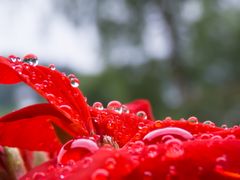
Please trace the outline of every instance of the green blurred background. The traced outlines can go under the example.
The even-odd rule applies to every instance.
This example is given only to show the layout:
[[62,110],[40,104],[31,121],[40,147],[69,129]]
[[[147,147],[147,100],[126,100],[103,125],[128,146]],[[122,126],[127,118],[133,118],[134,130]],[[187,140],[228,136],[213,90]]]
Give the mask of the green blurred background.
[[[86,21],[94,21],[99,35],[99,41],[98,54],[102,69],[96,73],[89,74],[80,72],[75,69],[65,68],[59,68],[68,73],[75,71],[81,82],[80,87],[91,105],[94,101],[102,101],[105,105],[112,100],[118,100],[124,103],[140,98],[146,98],[151,102],[156,119],[162,119],[169,115],[175,119],[197,116],[200,121],[209,120],[214,121],[219,125],[223,123],[230,125],[239,124],[240,120],[240,26],[240,1],[236,0],[152,0],[145,1],[139,0],[124,0],[120,1],[104,0],[99,1],[63,0],[52,0],[52,5],[57,13],[67,19],[76,29],[81,28],[82,23]],[[0,86],[0,95],[2,114],[15,108],[17,96],[13,86]],[[32,92],[23,90],[21,94]],[[88,8],[92,9],[89,14]]]

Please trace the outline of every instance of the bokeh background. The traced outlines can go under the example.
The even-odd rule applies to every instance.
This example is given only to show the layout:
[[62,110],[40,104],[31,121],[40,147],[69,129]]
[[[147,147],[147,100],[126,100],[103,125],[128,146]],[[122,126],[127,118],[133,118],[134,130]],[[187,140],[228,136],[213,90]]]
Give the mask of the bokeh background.
[[[151,101],[156,119],[162,119],[169,115],[176,119],[189,117],[193,115],[198,117],[200,121],[208,120],[215,121],[219,125],[223,123],[231,125],[240,123],[240,20],[240,0],[150,0],[146,1],[134,0],[38,0],[0,0],[0,55],[5,56],[12,54],[22,56],[28,53],[38,54],[40,65],[54,63],[58,69],[67,73],[74,72],[81,80],[80,88],[88,98],[90,104],[96,101],[102,101],[105,105],[112,100],[118,100],[124,103],[131,101],[137,98],[146,98]],[[0,113],[3,114],[17,108],[42,101],[35,93],[25,86],[21,85],[0,86]]]

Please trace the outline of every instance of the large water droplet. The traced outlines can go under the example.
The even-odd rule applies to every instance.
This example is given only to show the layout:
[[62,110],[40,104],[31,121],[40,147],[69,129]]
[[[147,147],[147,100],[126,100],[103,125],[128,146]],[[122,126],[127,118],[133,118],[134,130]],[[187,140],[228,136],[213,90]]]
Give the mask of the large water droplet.
[[105,169],[98,169],[96,170],[95,171],[92,175],[91,178],[93,180],[105,180],[109,179],[109,172]]
[[38,57],[36,55],[32,54],[27,54],[29,55],[24,56],[23,61],[24,62],[34,66],[38,65]]
[[142,119],[146,120],[147,118],[147,116],[145,112],[143,111],[139,111],[135,114]]
[[183,155],[184,154],[184,150],[182,141],[181,141],[177,139],[172,139],[165,142],[166,149],[166,152],[165,153],[166,157],[171,158],[177,158]]
[[120,114],[122,113],[122,104],[118,101],[110,101],[107,106],[107,109],[111,110]]
[[77,161],[82,159],[82,158],[92,154],[98,150],[99,148],[96,143],[91,140],[87,139],[74,139],[76,140],[71,140],[66,143],[61,149],[57,157],[57,159],[58,163],[62,164],[66,164],[68,161],[72,160]]
[[193,135],[189,132],[183,129],[175,127],[166,127],[168,128],[163,128],[154,130],[150,132],[146,135],[144,136],[143,141],[147,144],[151,144],[160,143],[162,142],[162,138],[167,135],[170,135],[181,140],[189,140],[193,138]]
[[69,74],[68,77],[70,81],[72,87],[77,88],[78,87],[80,83],[78,78],[73,74]]
[[104,108],[101,102],[97,102],[93,103],[92,107],[95,109],[99,110],[103,110]]
[[202,123],[210,126],[215,126],[215,123],[211,121],[207,120],[208,121],[205,121]]

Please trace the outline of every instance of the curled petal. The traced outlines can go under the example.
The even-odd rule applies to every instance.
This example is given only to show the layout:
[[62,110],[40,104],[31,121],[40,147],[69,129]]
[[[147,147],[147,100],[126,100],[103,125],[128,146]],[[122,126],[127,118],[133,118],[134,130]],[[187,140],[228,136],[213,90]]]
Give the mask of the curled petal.
[[[93,128],[92,123],[90,119],[90,115],[84,97],[79,89],[75,87],[72,87],[69,78],[65,75],[56,70],[51,69],[43,66],[36,66],[30,65],[26,63],[15,61],[17,62],[10,62],[7,58],[0,57],[0,62],[1,72],[8,72],[0,78],[0,83],[12,83],[23,82],[27,84],[35,90],[41,95],[45,98],[59,111],[69,119],[69,123],[77,123],[80,127],[79,131],[79,135],[88,135],[93,132]],[[79,127],[73,127],[76,129]]]

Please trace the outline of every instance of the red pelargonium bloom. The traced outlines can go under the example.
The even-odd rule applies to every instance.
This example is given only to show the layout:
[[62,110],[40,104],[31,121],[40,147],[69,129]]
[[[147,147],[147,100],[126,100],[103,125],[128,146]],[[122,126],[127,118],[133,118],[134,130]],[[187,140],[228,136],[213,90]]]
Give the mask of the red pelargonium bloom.
[[[28,172],[22,179],[135,179],[240,179],[240,157],[237,153],[240,149],[240,128],[236,126],[231,128],[224,128],[216,127],[214,123],[207,121],[200,123],[195,117],[191,117],[187,120],[183,119],[177,121],[170,118],[154,121],[149,102],[145,100],[137,100],[131,103],[123,105],[117,101],[111,101],[105,109],[100,102],[96,102],[92,106],[88,105],[78,87],[79,83],[78,79],[73,75],[68,76],[56,70],[54,66],[46,67],[37,65],[37,56],[29,55],[22,60],[14,56],[8,58],[0,57],[0,84],[12,84],[23,82],[30,86],[46,99],[48,103],[32,105],[0,117],[0,145],[5,146],[17,147],[30,150],[42,150],[54,153],[59,151],[58,156],[52,160]],[[74,138],[63,145],[62,143],[70,139]]]

